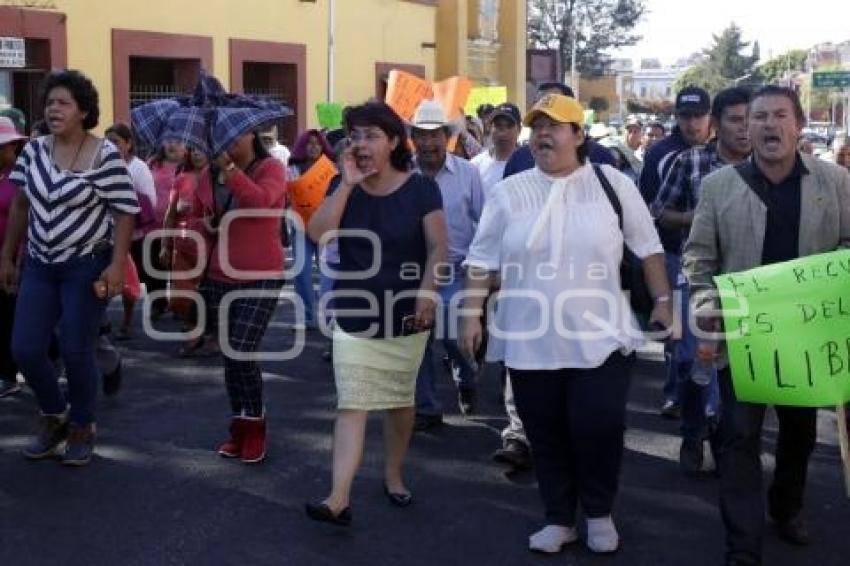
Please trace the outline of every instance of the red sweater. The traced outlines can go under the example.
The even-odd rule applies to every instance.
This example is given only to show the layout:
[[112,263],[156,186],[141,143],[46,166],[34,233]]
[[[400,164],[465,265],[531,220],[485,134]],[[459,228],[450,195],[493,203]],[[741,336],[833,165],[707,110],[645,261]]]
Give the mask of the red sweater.
[[[238,169],[226,175],[226,185],[233,195],[230,211],[256,209],[276,212],[274,216],[239,217],[225,226],[226,217],[221,223],[222,229],[216,238],[207,239],[215,248],[210,259],[207,276],[213,280],[232,283],[241,283],[264,279],[281,278],[284,267],[284,254],[281,242],[281,215],[286,203],[286,183],[284,166],[276,159],[268,158],[257,163],[249,175]],[[191,215],[199,219],[212,217],[215,203],[209,167],[200,176],[198,187],[195,192]],[[226,258],[230,265],[228,272],[222,264],[222,245],[226,239]],[[255,273],[233,273],[233,269],[242,272],[250,271]],[[217,204],[221,207],[225,204],[220,200]]]

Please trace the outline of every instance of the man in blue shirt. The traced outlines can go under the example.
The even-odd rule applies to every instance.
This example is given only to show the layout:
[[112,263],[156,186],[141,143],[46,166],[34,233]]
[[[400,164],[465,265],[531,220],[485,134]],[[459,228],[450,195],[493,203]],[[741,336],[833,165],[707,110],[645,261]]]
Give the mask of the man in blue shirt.
[[[459,407],[464,416],[474,412],[475,396],[475,367],[460,352],[457,346],[457,303],[451,306],[452,298],[463,289],[465,272],[461,265],[469,250],[484,205],[484,193],[477,167],[447,151],[449,139],[457,132],[455,125],[449,123],[440,104],[432,100],[425,100],[418,108],[411,124],[411,139],[416,149],[415,160],[418,171],[424,175],[434,179],[440,188],[448,231],[450,273],[441,279],[440,293],[444,311],[443,328],[437,328],[449,359],[453,376],[458,388]],[[442,407],[436,388],[437,370],[432,351],[432,343],[430,339],[417,377],[415,430],[426,430],[442,423]]]
[[[702,145],[708,141],[710,134],[710,97],[704,89],[690,86],[684,88],[677,94],[675,108],[677,124],[669,136],[653,145],[644,158],[644,165],[639,181],[639,188],[647,204],[651,204],[656,198],[663,180],[666,178],[677,156],[686,149]],[[667,343],[665,356],[667,373],[663,391],[664,399],[661,411],[662,415],[669,418],[677,418],[679,414],[678,389],[677,385],[680,362],[677,354],[678,346],[674,343]],[[683,241],[681,229],[669,229],[661,225],[658,230],[665,252],[669,282],[672,289],[680,288],[684,280],[681,276],[681,252]]]
[[[675,159],[650,210],[664,229],[681,231],[683,241],[687,238],[700,194],[702,180],[711,173],[725,166],[739,163],[749,156],[751,149],[747,126],[747,116],[750,92],[738,86],[720,91],[712,102],[711,119],[717,137],[708,144],[683,151]],[[692,368],[696,351],[696,340],[689,324],[689,288],[684,282],[677,289],[681,294],[682,316],[682,336],[676,354],[678,362],[678,389],[682,420],[681,425],[682,443],[680,449],[680,465],[686,473],[699,473],[703,466],[703,440],[708,436],[712,441],[712,448],[716,448],[717,410],[719,403],[719,391],[715,375],[708,384],[698,384],[692,378]]]

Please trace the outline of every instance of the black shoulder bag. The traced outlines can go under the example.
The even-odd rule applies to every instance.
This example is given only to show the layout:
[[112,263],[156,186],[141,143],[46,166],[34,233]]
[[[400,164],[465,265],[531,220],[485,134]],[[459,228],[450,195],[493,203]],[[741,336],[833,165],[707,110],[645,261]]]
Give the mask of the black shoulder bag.
[[[620,267],[620,278],[621,288],[628,293],[631,307],[635,314],[641,317],[648,318],[653,310],[654,302],[650,293],[644,277],[642,260],[633,253],[624,241],[623,248],[623,256]],[[623,228],[623,212],[620,200],[607,178],[598,165],[594,164],[593,169],[603,188],[610,203],[617,215],[621,232]]]

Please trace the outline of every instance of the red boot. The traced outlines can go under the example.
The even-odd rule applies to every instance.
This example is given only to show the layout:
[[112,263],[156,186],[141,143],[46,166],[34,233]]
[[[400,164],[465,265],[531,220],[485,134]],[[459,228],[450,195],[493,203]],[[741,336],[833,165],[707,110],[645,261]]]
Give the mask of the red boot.
[[226,458],[237,458],[241,456],[245,435],[245,419],[238,417],[233,417],[230,425],[229,432],[230,436],[218,449],[219,455]]
[[241,419],[244,432],[242,443],[241,456],[242,463],[258,463],[263,461],[266,455],[266,422],[264,417],[244,417]]

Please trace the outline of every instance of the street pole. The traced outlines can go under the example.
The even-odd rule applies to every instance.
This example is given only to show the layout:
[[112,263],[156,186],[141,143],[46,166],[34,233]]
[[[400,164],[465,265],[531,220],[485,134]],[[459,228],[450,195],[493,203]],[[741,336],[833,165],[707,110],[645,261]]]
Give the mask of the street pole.
[[832,92],[830,97],[831,101],[831,106],[830,123],[833,127],[836,123],[836,102],[837,98],[836,93]]
[[575,99],[579,101],[579,85],[576,79],[576,58],[577,36],[577,31],[575,25],[575,21],[573,21],[573,28],[571,54],[571,86],[574,92]]
[[334,28],[335,26],[335,0],[330,0],[328,6],[328,62],[327,66],[328,70],[327,81],[327,98],[326,102],[330,103],[334,101],[335,94],[334,91],[334,77],[335,73],[334,64],[335,36]]
[[809,73],[809,85],[808,96],[806,102],[806,123],[808,124],[811,119],[811,114],[812,100],[814,91],[813,84],[813,77],[812,73]]

